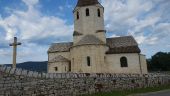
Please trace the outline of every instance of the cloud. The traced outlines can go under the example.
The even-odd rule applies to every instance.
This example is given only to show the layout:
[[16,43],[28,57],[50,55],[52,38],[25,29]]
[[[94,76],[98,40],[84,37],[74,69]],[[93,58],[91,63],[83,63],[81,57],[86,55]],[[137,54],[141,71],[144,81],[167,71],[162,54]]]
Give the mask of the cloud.
[[121,36],[118,36],[114,34],[113,33],[110,37],[109,35],[109,38],[119,37]]
[[[0,15],[0,31],[2,31],[2,35],[1,36],[0,41],[6,44],[7,45],[11,42],[13,41],[13,37],[16,36],[20,39],[18,40],[24,44],[18,49],[19,62],[30,59],[31,60],[47,60],[47,51],[50,44],[55,42],[64,41],[70,41],[73,30],[73,25],[69,25],[67,24],[67,20],[62,19],[58,17],[52,16],[47,16],[43,14],[39,10],[36,6],[39,4],[39,0],[22,0],[26,5],[28,7],[27,10],[20,10],[16,9],[14,10],[10,10],[11,14],[7,17],[2,18]],[[4,52],[0,54],[0,57],[8,56],[4,53],[6,53],[4,50],[13,50],[11,49],[1,49],[1,52],[4,51]],[[34,49],[36,49],[38,50],[36,54]],[[7,53],[12,53],[13,52],[9,52]],[[9,10],[9,8],[6,9]],[[3,48],[3,46],[0,47]]]
[[3,49],[0,49],[0,55],[5,56],[11,56],[11,54],[9,50],[7,51]]
[[104,5],[105,11],[105,24],[106,29],[109,33],[109,36],[119,36],[132,35],[137,41],[142,51],[142,54],[146,54],[148,58],[155,53],[161,51],[168,52],[170,51],[169,44],[170,46],[169,40],[170,42],[170,18],[169,20],[170,14],[169,6],[170,4],[170,0],[101,0],[103,7]]
[[35,5],[40,1],[38,0],[22,0],[26,5],[30,7]]
[[38,3],[38,0],[23,0],[28,6],[32,6],[33,7],[29,7],[27,11],[24,11],[16,10],[8,17],[0,20],[1,23],[0,24],[4,29],[6,32],[5,40],[10,40],[16,35],[23,40],[32,40],[33,42],[34,38],[36,40],[51,37],[55,38],[58,37],[63,36],[67,36],[71,35],[73,30],[73,26],[72,25],[68,25],[66,24],[66,20],[64,20],[60,18],[52,16],[42,16],[44,15],[40,13],[39,10],[34,7],[34,5]]
[[[122,36],[125,35],[132,35],[135,37],[139,44],[148,44],[153,45],[159,42],[160,40],[161,35],[167,37],[167,33],[169,33],[170,31],[169,32],[170,27],[168,25],[170,24],[169,22],[165,25],[160,24],[160,22],[164,22],[164,18],[162,17],[168,16],[166,15],[170,16],[169,11],[167,13],[168,6],[170,3],[169,1],[165,0],[149,0],[151,1],[143,0],[102,0],[102,4],[105,8],[105,21],[106,27],[109,32],[113,32],[113,34]],[[159,28],[161,27],[167,27],[165,28]],[[164,13],[166,12],[167,14]]]

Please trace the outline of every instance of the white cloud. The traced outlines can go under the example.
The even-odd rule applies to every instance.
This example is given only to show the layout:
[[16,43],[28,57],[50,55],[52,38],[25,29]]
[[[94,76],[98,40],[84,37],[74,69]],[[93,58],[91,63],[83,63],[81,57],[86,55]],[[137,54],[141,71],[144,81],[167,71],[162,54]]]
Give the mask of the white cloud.
[[169,6],[170,4],[170,0],[101,0],[102,4],[105,8],[105,22],[107,31],[111,33],[112,31],[113,36],[116,36],[133,35],[137,41],[140,45],[143,54],[146,54],[148,58],[149,57],[157,52],[162,51],[168,52],[170,51],[169,44],[170,46],[169,40],[170,42],[170,18],[169,20],[170,14]]
[[30,7],[31,6],[37,5],[36,4],[40,1],[38,0],[22,0],[26,5]]
[[57,17],[52,16],[46,17],[48,16],[43,16],[35,7],[34,9],[34,5],[38,3],[38,0],[23,0],[28,6],[32,6],[30,9],[29,7],[27,11],[22,11],[16,10],[8,17],[0,20],[0,21],[2,24],[1,25],[6,31],[6,40],[8,40],[12,39],[12,37],[16,35],[20,37],[18,38],[21,38],[21,40],[36,39],[40,39],[54,36],[52,37],[66,36],[71,35],[73,30],[72,31],[73,27],[72,25],[66,25],[66,21]]
[[135,38],[139,44],[143,43],[145,40],[147,38],[141,35],[140,36],[136,36]]
[[120,36],[115,35],[117,34],[111,34],[113,35],[109,36],[109,38],[120,37]]
[[[0,29],[1,27],[4,31],[4,36],[2,36],[1,40],[7,44],[12,41],[13,37],[16,36],[19,38],[19,42],[20,40],[23,44],[23,45],[18,47],[18,54],[19,62],[23,62],[24,60],[29,61],[34,60],[32,61],[41,60],[47,60],[47,51],[49,47],[49,44],[52,43],[56,42],[59,38],[64,37],[68,40],[66,41],[70,40],[73,30],[73,25],[68,25],[66,20],[64,20],[58,17],[50,16],[46,16],[41,13],[35,6],[39,3],[39,0],[22,0],[26,5],[28,7],[26,11],[16,10],[11,10],[10,13],[11,11],[10,16],[2,18],[0,15]],[[0,52],[0,58],[5,56],[10,53],[12,53],[11,51],[7,52],[6,50],[13,50],[11,49],[1,49]],[[48,40],[55,40],[53,41],[49,41],[48,43]],[[43,41],[46,44],[42,44]],[[3,62],[1,59],[0,62]]]
[[[153,0],[147,1],[149,0],[102,0],[102,4],[105,8],[105,19],[106,27],[109,32],[113,32],[116,35],[121,35],[119,36],[126,35],[133,35],[140,45],[141,44],[149,44],[153,45],[157,43],[160,40],[158,36],[163,35],[165,36],[166,33],[170,31],[168,30],[170,27],[168,26],[170,23],[160,26],[159,23],[162,19],[163,21],[163,16],[166,14],[162,13],[166,10],[168,4],[170,4],[170,2],[165,0],[161,1],[162,0],[156,0],[158,1]],[[167,28],[162,28],[162,27],[166,27]],[[149,30],[149,31],[147,30],[148,28]],[[159,7],[160,5],[160,9]]]
[[8,52],[3,49],[0,49],[0,55],[5,56],[9,56],[10,54],[8,50]]
[[166,46],[170,48],[170,44],[168,45]]

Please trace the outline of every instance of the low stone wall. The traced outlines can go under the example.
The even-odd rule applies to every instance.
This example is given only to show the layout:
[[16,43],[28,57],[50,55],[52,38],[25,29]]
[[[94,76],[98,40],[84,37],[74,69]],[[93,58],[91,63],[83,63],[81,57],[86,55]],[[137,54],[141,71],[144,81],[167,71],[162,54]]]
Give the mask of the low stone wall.
[[155,86],[170,84],[170,75],[166,74],[144,74],[146,75],[133,74],[83,74],[70,73],[66,74],[55,74],[41,73],[30,71],[19,69],[13,69],[9,67],[0,67],[0,96],[73,96],[86,94],[90,94],[102,91],[103,92],[108,92],[114,90],[121,90],[139,88]]

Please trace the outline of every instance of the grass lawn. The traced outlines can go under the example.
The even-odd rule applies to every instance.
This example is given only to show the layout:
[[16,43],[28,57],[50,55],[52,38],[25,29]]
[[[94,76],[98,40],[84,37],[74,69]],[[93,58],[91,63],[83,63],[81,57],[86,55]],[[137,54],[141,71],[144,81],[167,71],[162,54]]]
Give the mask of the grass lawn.
[[154,92],[163,90],[168,89],[170,89],[170,85],[164,85],[166,86],[152,87],[145,88],[130,90],[118,91],[114,91],[106,93],[98,93],[90,95],[86,95],[89,96],[125,96],[133,94],[143,93]]

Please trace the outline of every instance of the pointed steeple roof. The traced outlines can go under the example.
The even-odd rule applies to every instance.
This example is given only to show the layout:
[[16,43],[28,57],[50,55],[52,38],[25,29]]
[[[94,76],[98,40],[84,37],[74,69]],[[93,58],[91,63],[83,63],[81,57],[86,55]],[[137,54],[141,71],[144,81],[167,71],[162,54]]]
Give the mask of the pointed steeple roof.
[[101,4],[97,1],[99,0],[78,0],[77,7],[88,6],[90,5]]

